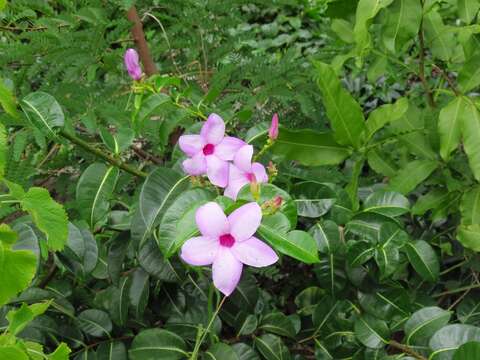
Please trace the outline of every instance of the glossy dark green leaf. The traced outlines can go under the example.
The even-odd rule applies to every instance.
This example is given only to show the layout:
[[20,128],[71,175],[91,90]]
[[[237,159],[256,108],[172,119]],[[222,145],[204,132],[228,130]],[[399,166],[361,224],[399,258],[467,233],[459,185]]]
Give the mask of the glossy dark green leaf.
[[334,222],[330,220],[326,220],[322,222],[318,222],[310,228],[309,232],[316,241],[318,248],[321,253],[328,254],[335,254],[342,251],[346,245],[342,241],[339,226]]
[[260,360],[259,356],[257,354],[251,347],[244,343],[237,343],[232,346],[232,347],[235,352],[240,360]]
[[404,329],[406,336],[406,344],[415,344],[422,340],[427,340],[438,330],[448,324],[451,316],[450,312],[435,306],[423,308],[413,313],[404,325]]
[[412,265],[417,273],[426,281],[435,282],[439,276],[439,272],[440,268],[438,259],[436,254],[432,247],[426,242],[422,240],[418,240],[418,241],[406,243],[405,247],[407,254],[409,260]]
[[95,309],[88,309],[79,314],[77,318],[80,329],[86,334],[95,337],[108,337],[112,329],[112,323],[108,314],[103,311]]
[[333,165],[342,163],[350,154],[351,150],[337,143],[331,133],[327,132],[322,133],[307,129],[303,130],[289,130],[281,127],[278,138],[271,149],[274,154],[282,156],[286,159],[298,161],[300,164],[308,166]]
[[295,335],[295,330],[292,323],[288,317],[282,313],[276,312],[274,313],[269,313],[263,317],[258,328],[260,330],[286,337],[291,337],[292,339]]
[[455,352],[453,358],[453,360],[468,360],[475,359],[480,353],[480,342],[468,342],[459,347]]
[[148,240],[141,248],[137,257],[140,264],[145,271],[157,279],[168,282],[176,282],[181,280],[184,274],[184,271],[182,267],[175,266],[172,260],[165,259],[154,240]]
[[64,126],[64,114],[62,109],[54,97],[47,93],[39,91],[30,94],[23,98],[20,104],[30,123],[43,134],[50,137],[56,137],[56,131]]
[[336,193],[328,186],[311,182],[306,182],[298,184],[293,190],[294,198],[295,203],[297,207],[298,215],[303,217],[316,218],[321,216],[328,212],[335,201],[336,197]]
[[469,161],[469,164],[476,180],[480,182],[480,138],[476,135],[480,130],[480,113],[472,100],[464,100],[464,120],[462,123],[462,133],[464,149]]
[[285,346],[280,337],[270,334],[266,334],[261,336],[254,339],[254,344],[256,348],[262,355],[266,360],[289,360],[291,357],[288,348]]
[[173,360],[182,359],[187,355],[186,350],[186,345],[183,339],[177,335],[169,331],[160,329],[148,329],[142,331],[135,337],[129,350],[129,360],[158,360],[156,359]]
[[374,256],[375,252],[375,248],[369,242],[363,241],[358,241],[352,240],[347,242],[347,257],[350,267],[356,267],[361,265],[369,260]]
[[127,353],[126,346],[122,342],[116,341],[112,341],[103,343],[97,348],[96,355],[96,360],[127,360]]
[[249,335],[253,333],[257,328],[258,324],[258,320],[256,315],[252,314],[250,314],[245,316],[243,320],[239,323],[237,335],[239,336],[242,335]]
[[208,349],[204,354],[203,359],[206,360],[239,360],[238,356],[235,352],[232,347],[226,344],[222,343],[217,343]]
[[373,212],[381,214],[387,216],[395,217],[403,214],[409,212],[410,207],[409,200],[401,194],[395,192],[389,191],[377,191],[368,196],[364,203],[364,211],[369,212]]
[[297,313],[300,315],[306,316],[310,315],[314,312],[317,305],[322,299],[326,292],[319,287],[313,286],[312,287],[308,287],[301,291],[295,298],[295,304],[297,307]]
[[447,325],[436,332],[431,338],[429,342],[429,345],[432,351],[430,355],[430,360],[451,360],[456,350],[462,345],[468,342],[476,341],[476,342],[480,341],[480,328],[470,325],[455,324],[453,325]]
[[398,171],[396,175],[390,180],[389,189],[393,191],[396,191],[402,194],[407,194],[414,190],[420,183],[429,177],[434,170],[438,167],[438,162],[431,160],[415,160],[408,163],[405,167]]
[[389,342],[390,331],[385,321],[381,320],[369,315],[364,315],[355,321],[354,331],[357,338],[361,343],[370,348],[379,348],[383,346]]
[[130,305],[136,318],[140,318],[142,317],[148,303],[150,286],[149,277],[148,273],[142,269],[138,268],[132,273],[131,277],[131,281],[130,285],[129,292]]

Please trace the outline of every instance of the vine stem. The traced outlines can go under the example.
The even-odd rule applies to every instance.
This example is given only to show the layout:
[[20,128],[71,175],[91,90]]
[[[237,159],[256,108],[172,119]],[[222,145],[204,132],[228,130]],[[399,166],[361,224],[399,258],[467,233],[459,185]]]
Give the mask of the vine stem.
[[228,296],[224,296],[217,307],[211,318],[209,323],[206,328],[203,332],[200,338],[196,343],[194,349],[190,358],[190,360],[197,360],[199,350],[206,336],[209,332],[212,325]]
[[427,360],[427,358],[418,353],[408,346],[400,343],[394,340],[390,340],[388,344],[392,347],[402,351],[403,352],[419,360]]
[[61,136],[67,139],[71,142],[81,147],[85,150],[101,158],[107,162],[133,175],[143,178],[147,178],[147,173],[141,171],[125,163],[119,159],[94,147],[87,142],[69,133],[62,129],[59,133]]

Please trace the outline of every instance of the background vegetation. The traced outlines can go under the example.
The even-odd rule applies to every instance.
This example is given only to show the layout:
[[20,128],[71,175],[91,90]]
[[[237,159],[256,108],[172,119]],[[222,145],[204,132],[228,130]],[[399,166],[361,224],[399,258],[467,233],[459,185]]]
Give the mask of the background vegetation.
[[[275,1],[235,0],[108,1],[94,0],[0,0],[0,175],[3,189],[0,199],[0,359],[125,359],[136,360],[159,359],[434,359],[475,359],[480,352],[479,282],[480,220],[480,101],[479,0],[279,0]],[[260,235],[281,254],[281,260],[271,268],[246,270],[238,288],[225,302],[217,317],[213,316],[221,297],[211,283],[210,269],[186,266],[176,255],[180,246],[196,230],[192,215],[200,205],[215,198],[228,210],[252,198],[246,187],[236,204],[218,195],[216,188],[192,182],[180,173],[183,156],[176,145],[179,134],[197,132],[201,121],[212,112],[222,115],[229,131],[261,149],[265,145],[270,118],[277,111],[282,125],[279,138],[259,159],[265,166],[271,161],[279,172],[271,184],[261,186],[261,204],[281,195],[284,204],[277,214],[265,216]],[[129,78],[122,61],[126,49],[135,46],[127,13],[135,4],[157,72],[136,83]]]

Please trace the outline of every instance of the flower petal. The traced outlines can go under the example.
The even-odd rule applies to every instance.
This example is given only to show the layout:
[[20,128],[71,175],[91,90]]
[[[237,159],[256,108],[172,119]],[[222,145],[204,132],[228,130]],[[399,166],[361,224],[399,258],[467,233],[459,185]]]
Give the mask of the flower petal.
[[216,288],[224,294],[228,296],[234,291],[241,277],[243,265],[240,261],[238,261],[228,248],[220,247],[217,256],[213,262],[212,269],[213,281]]
[[206,160],[204,155],[200,152],[201,153],[197,153],[194,157],[184,160],[182,164],[185,171],[187,173],[194,176],[201,175],[205,174],[207,170],[207,165]]
[[252,166],[251,162],[253,154],[253,146],[251,145],[243,145],[237,152],[234,157],[234,164],[240,169],[247,173],[253,172],[252,171]]
[[243,186],[249,183],[245,173],[234,165],[230,163],[229,172],[229,176],[228,185],[225,190],[224,195],[231,198],[231,199],[236,200],[238,193]]
[[271,265],[277,261],[278,261],[278,257],[274,250],[269,246],[260,240],[252,236],[250,239],[240,242],[236,242],[231,249],[231,251],[236,258],[243,263],[250,266],[259,267],[263,267]]
[[225,125],[223,119],[218,115],[212,112],[202,127],[200,135],[204,139],[205,143],[209,143],[215,145],[219,144],[223,140],[225,132]]
[[261,222],[262,214],[260,206],[255,202],[251,202],[244,205],[232,212],[228,217],[228,221],[230,225],[230,232],[234,237],[236,241],[243,241],[251,238],[258,228]]
[[252,171],[255,176],[257,182],[261,183],[268,182],[268,175],[267,175],[265,167],[260,163],[257,162],[252,164]]
[[229,166],[228,162],[221,159],[214,155],[206,156],[207,171],[207,175],[211,183],[217,186],[222,187],[226,187],[228,183]]
[[235,155],[245,144],[243,140],[233,137],[225,137],[215,148],[215,155],[224,160],[230,161],[234,159]]
[[187,156],[192,157],[203,149],[205,143],[203,139],[200,135],[181,135],[178,142],[180,148]]
[[208,265],[212,264],[218,252],[220,246],[217,238],[212,238],[206,237],[200,236],[202,237],[195,237],[188,240],[182,245],[180,257],[186,262],[191,265],[200,266]]
[[196,223],[202,235],[211,237],[217,239],[221,235],[229,232],[229,225],[226,217],[221,207],[217,203],[213,202],[210,202],[198,208],[195,217]]

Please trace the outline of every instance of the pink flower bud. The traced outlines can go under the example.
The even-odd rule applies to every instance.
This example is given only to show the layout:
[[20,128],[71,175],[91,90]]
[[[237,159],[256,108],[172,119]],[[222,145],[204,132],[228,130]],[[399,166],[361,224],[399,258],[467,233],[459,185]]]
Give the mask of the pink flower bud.
[[142,75],[142,70],[139,64],[139,56],[136,50],[131,48],[126,51],[124,58],[125,65],[128,72],[130,76],[133,80],[140,80]]
[[268,135],[271,140],[273,140],[277,139],[279,130],[279,122],[278,115],[279,114],[275,113],[272,118],[271,125],[268,132]]
[[282,205],[283,199],[281,196],[276,196],[273,201],[274,203],[274,205],[277,209],[278,208]]

